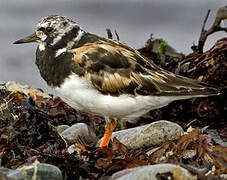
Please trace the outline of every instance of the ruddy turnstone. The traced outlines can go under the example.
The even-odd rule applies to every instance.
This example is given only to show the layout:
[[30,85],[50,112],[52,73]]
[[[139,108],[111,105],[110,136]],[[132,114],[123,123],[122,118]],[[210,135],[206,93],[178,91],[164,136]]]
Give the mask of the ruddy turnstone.
[[119,41],[103,38],[85,31],[75,22],[65,17],[56,15],[46,17],[38,23],[35,33],[27,37],[14,42],[14,44],[37,42],[38,46],[36,53],[36,64],[38,67],[41,75],[48,85],[52,87],[63,100],[72,107],[78,110],[103,116],[106,120],[106,124],[105,133],[102,141],[100,147],[108,146],[112,133],[115,128],[117,121],[134,119],[151,110],[163,107],[173,101],[178,100],[196,97],[201,97],[220,94],[217,89],[205,84],[189,78],[182,77],[162,69],[142,55],[136,50],[125,44]]

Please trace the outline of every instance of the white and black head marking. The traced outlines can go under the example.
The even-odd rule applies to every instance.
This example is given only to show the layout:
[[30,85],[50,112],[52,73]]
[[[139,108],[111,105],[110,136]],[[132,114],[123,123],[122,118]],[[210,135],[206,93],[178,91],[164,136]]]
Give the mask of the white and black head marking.
[[49,16],[44,18],[38,23],[36,31],[36,35],[39,39],[38,42],[42,44],[46,44],[54,46],[54,45],[58,43],[63,39],[66,41],[67,39],[67,35],[73,34],[75,35],[80,28],[76,23],[71,20],[61,16],[55,15],[51,16]]

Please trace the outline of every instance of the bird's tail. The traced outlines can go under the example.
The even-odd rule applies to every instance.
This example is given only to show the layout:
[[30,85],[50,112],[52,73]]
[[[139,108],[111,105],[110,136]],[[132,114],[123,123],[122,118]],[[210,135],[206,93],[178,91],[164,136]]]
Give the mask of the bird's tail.
[[154,82],[159,89],[159,92],[156,92],[161,96],[184,96],[187,100],[187,98],[196,97],[202,97],[219,95],[221,90],[211,85],[192,79],[181,76],[165,71],[163,71],[160,78],[162,78],[163,79],[165,83],[162,83],[162,81],[158,82]]

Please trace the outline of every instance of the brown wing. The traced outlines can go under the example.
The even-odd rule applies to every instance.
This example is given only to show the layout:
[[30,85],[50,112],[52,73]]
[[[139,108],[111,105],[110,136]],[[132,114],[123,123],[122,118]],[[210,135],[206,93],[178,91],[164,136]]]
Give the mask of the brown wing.
[[74,49],[67,51],[74,54],[74,59],[75,63],[74,72],[90,81],[98,90],[105,94],[115,95],[119,95],[123,93],[147,95],[173,95],[171,96],[187,95],[191,96],[198,95],[204,95],[217,94],[217,90],[215,88],[209,87],[201,83],[194,80],[175,75],[160,68],[144,57],[137,51],[126,45],[120,42],[110,40],[106,41],[99,41],[92,43],[88,43],[79,48]]

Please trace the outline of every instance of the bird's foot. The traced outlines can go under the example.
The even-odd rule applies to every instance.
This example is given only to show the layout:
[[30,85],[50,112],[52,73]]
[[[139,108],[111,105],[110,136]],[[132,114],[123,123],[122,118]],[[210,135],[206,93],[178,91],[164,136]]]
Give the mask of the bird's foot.
[[106,124],[104,136],[103,135],[102,141],[99,147],[101,148],[108,147],[112,134],[116,126],[117,122],[114,120],[110,120],[112,121],[106,121]]

